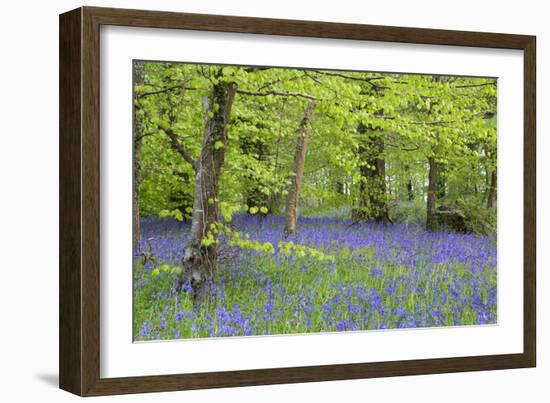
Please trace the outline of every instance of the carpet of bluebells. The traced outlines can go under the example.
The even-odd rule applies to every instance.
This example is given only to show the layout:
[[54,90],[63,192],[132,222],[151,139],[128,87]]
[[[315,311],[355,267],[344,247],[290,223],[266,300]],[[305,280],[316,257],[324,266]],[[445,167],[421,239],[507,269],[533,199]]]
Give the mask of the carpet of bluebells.
[[290,239],[295,243],[312,247],[334,257],[333,262],[322,262],[308,256],[283,256],[276,248],[283,235],[284,221],[283,217],[239,215],[231,222],[231,227],[249,234],[251,239],[272,243],[275,253],[221,248],[218,284],[211,283],[212,300],[194,311],[190,293],[174,290],[174,268],[181,265],[182,249],[188,238],[190,223],[166,219],[143,219],[141,250],[155,256],[153,260],[137,264],[134,270],[134,340],[154,340],[341,331],[490,324],[496,323],[497,297],[496,242],[494,237],[441,232],[435,233],[426,232],[417,226],[404,224],[385,225],[366,223],[349,226],[351,222],[328,218],[300,218],[298,234]]

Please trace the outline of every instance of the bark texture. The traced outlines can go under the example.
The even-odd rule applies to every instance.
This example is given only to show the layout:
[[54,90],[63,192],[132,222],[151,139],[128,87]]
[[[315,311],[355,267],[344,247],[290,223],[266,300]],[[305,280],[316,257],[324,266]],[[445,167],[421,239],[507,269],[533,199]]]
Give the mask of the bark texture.
[[217,269],[217,252],[215,244],[208,244],[204,242],[218,219],[218,202],[219,180],[222,167],[224,163],[228,134],[227,127],[236,90],[236,84],[221,82],[213,86],[211,95],[203,100],[205,108],[205,123],[202,150],[196,165],[195,193],[193,205],[191,233],[191,237],[184,249],[184,256],[182,260],[184,281],[189,280],[193,293],[196,306],[201,304],[209,295],[209,280],[215,280]]
[[436,195],[437,199],[441,199],[445,197],[447,193],[447,185],[446,181],[447,173],[447,167],[443,164],[438,164],[437,169],[437,193]]
[[487,208],[492,208],[495,206],[497,197],[497,173],[496,169],[492,171],[490,184],[488,189],[487,204]]
[[315,102],[310,102],[307,106],[305,110],[299,126],[296,146],[294,160],[293,176],[291,182],[288,193],[286,216],[285,233],[287,236],[296,234],[297,228],[297,219],[300,190],[303,177],[305,162],[310,131],[309,123],[313,117],[313,111],[315,106]]
[[360,171],[362,179],[359,186],[360,193],[359,208],[354,215],[353,220],[373,220],[379,222],[391,222],[388,212],[387,201],[386,172],[386,162],[384,156],[385,146],[384,141],[381,135],[378,131],[369,130],[366,126],[361,124],[358,128],[359,133],[366,135],[366,140],[364,145],[359,148],[359,153],[364,162],[360,167]]
[[[133,252],[134,256],[139,255],[140,243],[141,238],[140,217],[139,187],[141,182],[141,166],[140,162],[141,156],[141,141],[143,134],[142,116],[136,108],[137,96],[134,91],[134,111],[133,134],[133,211]],[[134,67],[134,85],[142,85],[144,81],[144,68],[143,64],[139,62],[135,62]]]
[[436,231],[438,228],[437,214],[436,201],[436,196],[438,188],[438,167],[434,157],[428,157],[429,167],[429,181],[428,185],[427,206],[427,210],[426,229],[429,231]]

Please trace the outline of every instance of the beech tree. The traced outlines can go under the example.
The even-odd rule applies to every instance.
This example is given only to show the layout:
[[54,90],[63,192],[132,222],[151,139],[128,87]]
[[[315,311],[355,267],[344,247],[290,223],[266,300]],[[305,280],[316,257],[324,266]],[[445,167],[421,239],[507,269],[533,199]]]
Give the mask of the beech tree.
[[285,232],[289,235],[299,232],[298,214],[335,214],[345,219],[373,220],[386,223],[418,217],[420,210],[427,230],[438,231],[440,208],[462,198],[492,211],[496,202],[496,80],[489,78],[431,76],[425,75],[328,71],[322,70],[143,62],[135,64],[134,104],[135,108],[134,151],[134,251],[139,250],[139,218],[162,214],[191,221],[190,237],[184,248],[180,287],[189,281],[198,304],[206,298],[207,283],[215,280],[219,258],[218,238],[221,226],[230,226],[232,215],[237,213],[285,215]]

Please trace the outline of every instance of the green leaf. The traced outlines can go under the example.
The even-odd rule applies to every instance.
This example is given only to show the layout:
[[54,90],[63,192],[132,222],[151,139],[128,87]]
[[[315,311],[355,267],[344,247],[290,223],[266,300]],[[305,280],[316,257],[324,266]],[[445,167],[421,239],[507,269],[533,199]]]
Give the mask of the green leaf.
[[181,211],[177,209],[173,211],[173,217],[178,221],[183,221],[183,215]]

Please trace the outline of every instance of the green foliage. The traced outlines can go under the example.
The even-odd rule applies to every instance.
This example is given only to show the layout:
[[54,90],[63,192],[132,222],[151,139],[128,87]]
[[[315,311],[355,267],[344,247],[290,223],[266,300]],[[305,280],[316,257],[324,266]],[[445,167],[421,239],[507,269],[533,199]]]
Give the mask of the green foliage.
[[182,268],[178,266],[171,266],[167,264],[162,264],[151,270],[151,277],[154,278],[158,277],[162,273],[168,273],[172,275],[177,274],[175,275],[180,275],[182,272]]
[[171,217],[177,220],[178,221],[183,221],[184,217],[183,213],[180,210],[176,209],[169,211],[171,210],[164,209],[159,212],[159,217],[162,218]]
[[319,250],[292,242],[291,240],[287,242],[279,242],[279,251],[284,257],[294,256],[300,259],[307,257],[313,259],[319,263],[334,263],[335,258],[331,255],[327,255]]
[[332,263],[334,258],[315,248],[304,245],[297,244],[291,241],[278,243],[278,249],[276,250],[271,242],[264,242],[251,239],[249,234],[239,231],[235,231],[228,225],[218,222],[211,226],[202,240],[202,245],[206,247],[219,243],[220,236],[224,236],[228,245],[232,247],[237,247],[242,250],[249,251],[254,251],[259,253],[272,255],[278,254],[286,258],[292,257],[301,259],[306,257],[314,259],[320,263]]
[[[350,216],[356,208],[373,209],[365,200],[364,193],[386,203],[395,221],[422,221],[427,190],[427,159],[432,156],[444,170],[442,177],[444,196],[438,197],[438,204],[449,203],[460,198],[470,198],[482,210],[489,186],[488,174],[496,169],[496,79],[382,73],[244,67],[147,62],[143,64],[143,80],[135,86],[136,117],[140,121],[139,190],[141,216],[169,216],[182,220],[191,217],[195,188],[195,171],[188,159],[198,160],[202,148],[205,117],[204,100],[217,82],[233,82],[238,88],[229,121],[227,143],[216,140],[214,148],[225,152],[225,162],[219,183],[219,209],[225,222],[230,222],[233,214],[243,211],[253,214],[283,214],[293,170],[296,131],[306,106],[312,97],[316,98],[299,206],[301,215],[323,216],[337,214]],[[374,165],[364,155],[385,160],[385,190],[380,193],[373,181],[365,179],[365,169],[374,172]],[[165,129],[170,127],[190,158],[185,158],[173,145]],[[383,147],[377,149],[372,142],[373,135],[383,139]],[[271,94],[263,96],[250,96],[246,92]],[[218,110],[220,106],[214,103],[209,112]],[[368,130],[357,130],[361,124]]]

